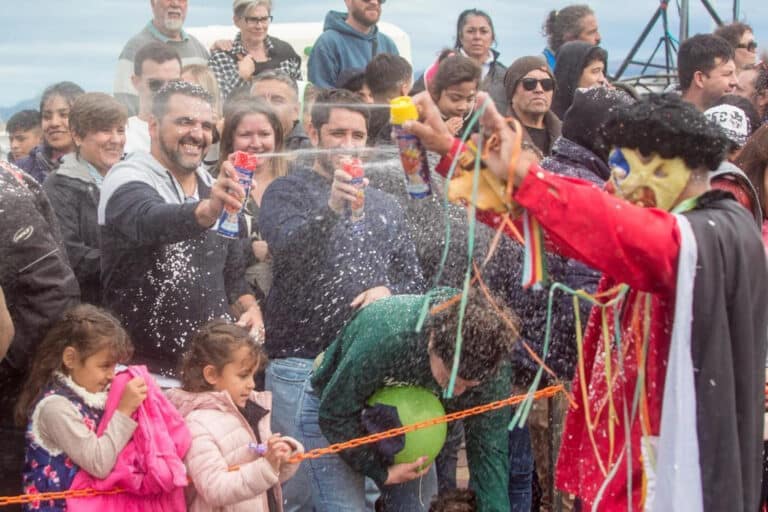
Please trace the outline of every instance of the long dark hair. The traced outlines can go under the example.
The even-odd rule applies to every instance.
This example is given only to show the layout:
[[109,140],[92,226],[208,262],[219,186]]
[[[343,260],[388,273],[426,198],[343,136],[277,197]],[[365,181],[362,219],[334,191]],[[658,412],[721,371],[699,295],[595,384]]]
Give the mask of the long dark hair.
[[768,124],[757,130],[750,138],[734,162],[736,166],[742,169],[758,192],[758,199],[765,217],[767,212],[765,198],[766,191],[765,186],[765,175],[768,164]]
[[81,304],[67,312],[48,332],[36,352],[29,375],[16,405],[15,418],[18,425],[22,426],[27,423],[32,408],[45,388],[53,382],[55,372],[67,373],[61,358],[65,349],[71,347],[76,350],[81,362],[103,349],[107,348],[111,350],[117,362],[127,362],[132,354],[133,347],[127,333],[116,318],[106,311],[90,304]]
[[76,99],[86,92],[78,85],[69,81],[62,81],[54,84],[48,87],[43,91],[40,102],[39,109],[40,113],[42,113],[46,104],[52,97],[59,96],[65,100],[70,108],[71,108]]
[[495,29],[491,17],[485,12],[475,8],[464,10],[459,16],[457,23],[457,29],[454,47],[457,50],[462,48],[461,43],[461,38],[464,26],[465,26],[470,16],[477,16],[485,18],[488,23],[492,33],[492,42],[496,44]]
[[[224,125],[220,142],[219,162],[217,166],[218,170],[233,152],[234,134],[243,118],[252,114],[261,114],[266,117],[274,132],[275,142],[275,152],[282,152],[284,145],[284,137],[282,125],[271,106],[260,99],[248,97],[243,97],[227,103],[224,108]],[[286,175],[286,160],[281,157],[272,157],[269,161],[274,177]]]

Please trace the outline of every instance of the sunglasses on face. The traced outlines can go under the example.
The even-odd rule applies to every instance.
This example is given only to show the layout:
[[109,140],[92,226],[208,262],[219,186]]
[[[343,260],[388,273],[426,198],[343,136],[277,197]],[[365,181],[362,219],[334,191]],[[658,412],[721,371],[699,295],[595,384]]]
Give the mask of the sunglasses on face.
[[542,79],[538,79],[529,77],[521,79],[521,83],[525,91],[534,91],[539,83],[544,91],[548,92],[553,90],[555,86],[554,80],[550,78]]
[[738,44],[736,47],[740,49],[745,49],[750,52],[755,53],[759,44],[755,41],[751,41],[745,44]]
[[161,79],[148,79],[147,81],[147,85],[149,89],[152,93],[157,93],[166,83],[166,81]]

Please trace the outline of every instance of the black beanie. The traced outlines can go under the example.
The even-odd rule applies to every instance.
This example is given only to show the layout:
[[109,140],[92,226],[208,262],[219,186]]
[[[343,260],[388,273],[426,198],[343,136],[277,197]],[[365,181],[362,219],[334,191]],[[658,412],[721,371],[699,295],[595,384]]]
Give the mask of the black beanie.
[[604,87],[596,87],[588,89],[576,89],[572,104],[565,114],[562,126],[562,136],[588,149],[605,162],[607,161],[610,150],[600,131],[600,127],[608,120],[609,114],[613,108],[634,104],[635,100],[628,94],[622,90]]

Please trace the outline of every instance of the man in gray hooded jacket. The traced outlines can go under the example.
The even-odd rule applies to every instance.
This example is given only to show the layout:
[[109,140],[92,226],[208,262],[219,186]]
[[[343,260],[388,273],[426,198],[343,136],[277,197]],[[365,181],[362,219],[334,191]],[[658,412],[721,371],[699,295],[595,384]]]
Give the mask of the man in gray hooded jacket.
[[244,277],[245,253],[241,241],[218,236],[215,226],[224,207],[239,210],[243,193],[242,187],[230,177],[235,172],[228,161],[216,181],[199,165],[211,144],[214,125],[210,96],[199,86],[172,80],[158,92],[153,101],[153,116],[150,122],[151,153],[137,152],[112,168],[103,182],[98,210],[98,221],[101,227],[102,269],[102,285],[104,304],[119,315],[135,343],[134,362],[147,365],[154,373],[173,374],[187,341],[199,326],[213,319],[235,313],[240,323],[256,331],[262,328],[261,311]]

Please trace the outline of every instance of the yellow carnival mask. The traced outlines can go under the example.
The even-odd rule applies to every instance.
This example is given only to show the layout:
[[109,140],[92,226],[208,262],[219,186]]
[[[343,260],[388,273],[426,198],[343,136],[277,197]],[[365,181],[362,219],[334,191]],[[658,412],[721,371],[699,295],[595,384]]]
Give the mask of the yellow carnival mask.
[[654,207],[669,211],[674,205],[689,181],[691,171],[685,164],[682,158],[666,159],[654,153],[649,157],[644,157],[637,149],[617,148],[611,154],[609,160],[611,175],[608,189],[613,188],[614,194],[642,207]]

